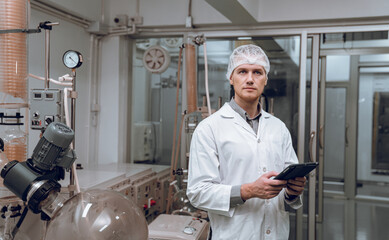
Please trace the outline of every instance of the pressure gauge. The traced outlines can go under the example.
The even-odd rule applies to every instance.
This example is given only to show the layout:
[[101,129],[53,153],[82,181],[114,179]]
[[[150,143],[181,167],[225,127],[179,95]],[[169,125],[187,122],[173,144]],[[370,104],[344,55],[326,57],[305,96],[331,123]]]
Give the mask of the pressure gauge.
[[79,52],[73,50],[69,50],[65,52],[63,56],[63,62],[65,66],[71,69],[77,68],[81,66],[83,61],[83,57],[82,56]]

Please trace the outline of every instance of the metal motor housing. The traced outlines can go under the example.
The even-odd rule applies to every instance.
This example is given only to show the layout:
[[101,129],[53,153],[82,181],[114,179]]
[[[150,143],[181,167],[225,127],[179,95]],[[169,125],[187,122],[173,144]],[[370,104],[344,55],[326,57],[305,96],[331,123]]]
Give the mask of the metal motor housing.
[[[33,151],[32,157],[31,157],[33,165],[43,171],[51,171],[54,167],[59,166],[69,168],[74,161],[68,162],[67,158],[64,158],[68,151],[69,146],[73,140],[74,136],[74,131],[70,128],[64,124],[59,122],[54,122],[49,125]],[[61,163],[62,159],[66,163]]]

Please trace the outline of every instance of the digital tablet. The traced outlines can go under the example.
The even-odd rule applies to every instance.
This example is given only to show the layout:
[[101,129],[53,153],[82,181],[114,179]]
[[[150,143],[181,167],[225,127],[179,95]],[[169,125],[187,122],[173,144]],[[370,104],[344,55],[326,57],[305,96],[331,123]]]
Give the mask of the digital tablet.
[[286,180],[293,179],[297,177],[303,177],[313,170],[318,166],[318,163],[316,162],[312,163],[308,163],[294,164],[290,165],[286,168],[273,179],[280,180]]

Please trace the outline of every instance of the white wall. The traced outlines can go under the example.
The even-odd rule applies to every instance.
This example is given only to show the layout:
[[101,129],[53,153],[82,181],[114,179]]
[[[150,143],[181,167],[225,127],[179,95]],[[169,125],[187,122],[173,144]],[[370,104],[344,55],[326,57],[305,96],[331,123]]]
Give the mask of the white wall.
[[[330,0],[323,1],[317,0],[261,0],[257,1],[249,0],[239,0],[259,23],[264,22],[294,21],[307,20],[323,20],[352,18],[388,16],[389,1],[385,0],[342,0],[344,1]],[[101,19],[101,10],[104,14],[105,23],[114,26],[113,18],[119,14],[126,14],[131,17],[136,15],[137,9],[137,0],[69,0],[65,1],[57,0],[45,0],[49,3],[54,4],[93,21],[97,21]],[[139,8],[141,17],[143,15],[143,26],[184,26],[186,17],[188,12],[188,0],[165,0],[161,1],[149,0],[139,0],[140,4]],[[192,2],[193,25],[225,24],[229,24],[230,21],[206,2],[206,0],[196,0]]]
[[130,124],[127,118],[130,113],[128,111],[128,103],[131,96],[129,93],[129,69],[128,64],[131,51],[128,50],[129,42],[119,37],[108,37],[103,40],[101,52],[102,60],[101,66],[99,70],[101,77],[99,86],[99,101],[100,109],[97,129],[98,133],[98,139],[90,139],[91,142],[96,142],[97,146],[97,159],[90,159],[90,161],[94,161],[100,164],[116,162],[126,162],[130,157],[126,154],[130,152],[127,148],[127,132]]
[[[67,1],[61,0],[41,0],[41,1],[69,12],[70,13],[83,16],[88,20],[96,20],[94,21],[101,19],[101,13],[104,0],[65,0]],[[104,1],[108,2],[108,0]]]
[[[252,4],[252,8],[258,8],[257,20],[259,23],[264,22],[294,21],[305,20],[337,19],[352,18],[369,17],[388,16],[389,1],[385,0],[374,0],[370,1],[362,0],[347,0],[343,1],[331,0],[324,1],[316,0],[296,0],[292,1],[286,0],[260,0],[259,4]],[[148,0],[140,0],[140,15],[144,17],[144,26],[184,25],[188,10],[188,1],[178,0],[166,0],[162,1]],[[231,22],[212,7],[204,0],[192,1],[192,10],[193,24],[228,24]],[[105,4],[109,4],[106,8],[106,17],[111,24],[116,14],[127,14],[132,17],[136,12],[136,0],[115,0]],[[243,5],[250,6],[250,1],[242,1]]]
[[[61,23],[57,26],[54,26],[51,32],[51,46],[50,77],[56,79],[70,72],[62,63],[62,56],[65,51],[71,49],[76,50],[83,54],[84,60],[83,64],[77,71],[77,78],[76,89],[79,95],[76,101],[76,150],[78,158],[77,162],[86,163],[87,159],[87,144],[89,140],[88,131],[89,133],[89,107],[90,103],[89,90],[89,67],[90,63],[89,54],[89,34],[79,27],[57,18],[32,9],[29,27],[36,29],[40,22],[48,21]],[[29,72],[39,76],[45,76],[45,61],[44,56],[45,42],[45,32],[34,34],[29,34],[28,37],[28,56]],[[40,131],[36,130],[29,130],[29,152],[28,156],[31,156],[33,150],[39,139],[39,135]],[[30,78],[29,81],[29,88],[44,88],[44,82]],[[51,83],[50,88],[62,88]]]
[[370,17],[388,16],[389,1],[385,0],[374,0],[370,1],[364,0],[344,0],[340,1],[336,0],[327,0],[323,1],[319,0],[295,0],[291,1],[285,0],[260,0],[259,9],[259,22],[289,21],[306,20],[337,19],[351,18]]
[[115,38],[104,39],[101,54],[105,59],[109,59],[109,61],[102,64],[100,71],[101,76],[100,93],[100,113],[98,130],[99,132],[99,138],[97,142],[98,148],[98,153],[97,157],[99,163],[117,162],[118,156],[118,116],[119,110],[118,106],[119,98],[119,87],[117,79],[119,78],[119,38],[115,37]]

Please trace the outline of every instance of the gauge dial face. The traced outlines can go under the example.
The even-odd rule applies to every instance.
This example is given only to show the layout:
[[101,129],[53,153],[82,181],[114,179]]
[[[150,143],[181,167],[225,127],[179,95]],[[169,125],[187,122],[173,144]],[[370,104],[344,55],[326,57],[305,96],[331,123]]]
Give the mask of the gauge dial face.
[[73,50],[69,50],[65,52],[63,56],[63,61],[65,66],[71,69],[78,68],[82,63],[82,55],[78,52]]

